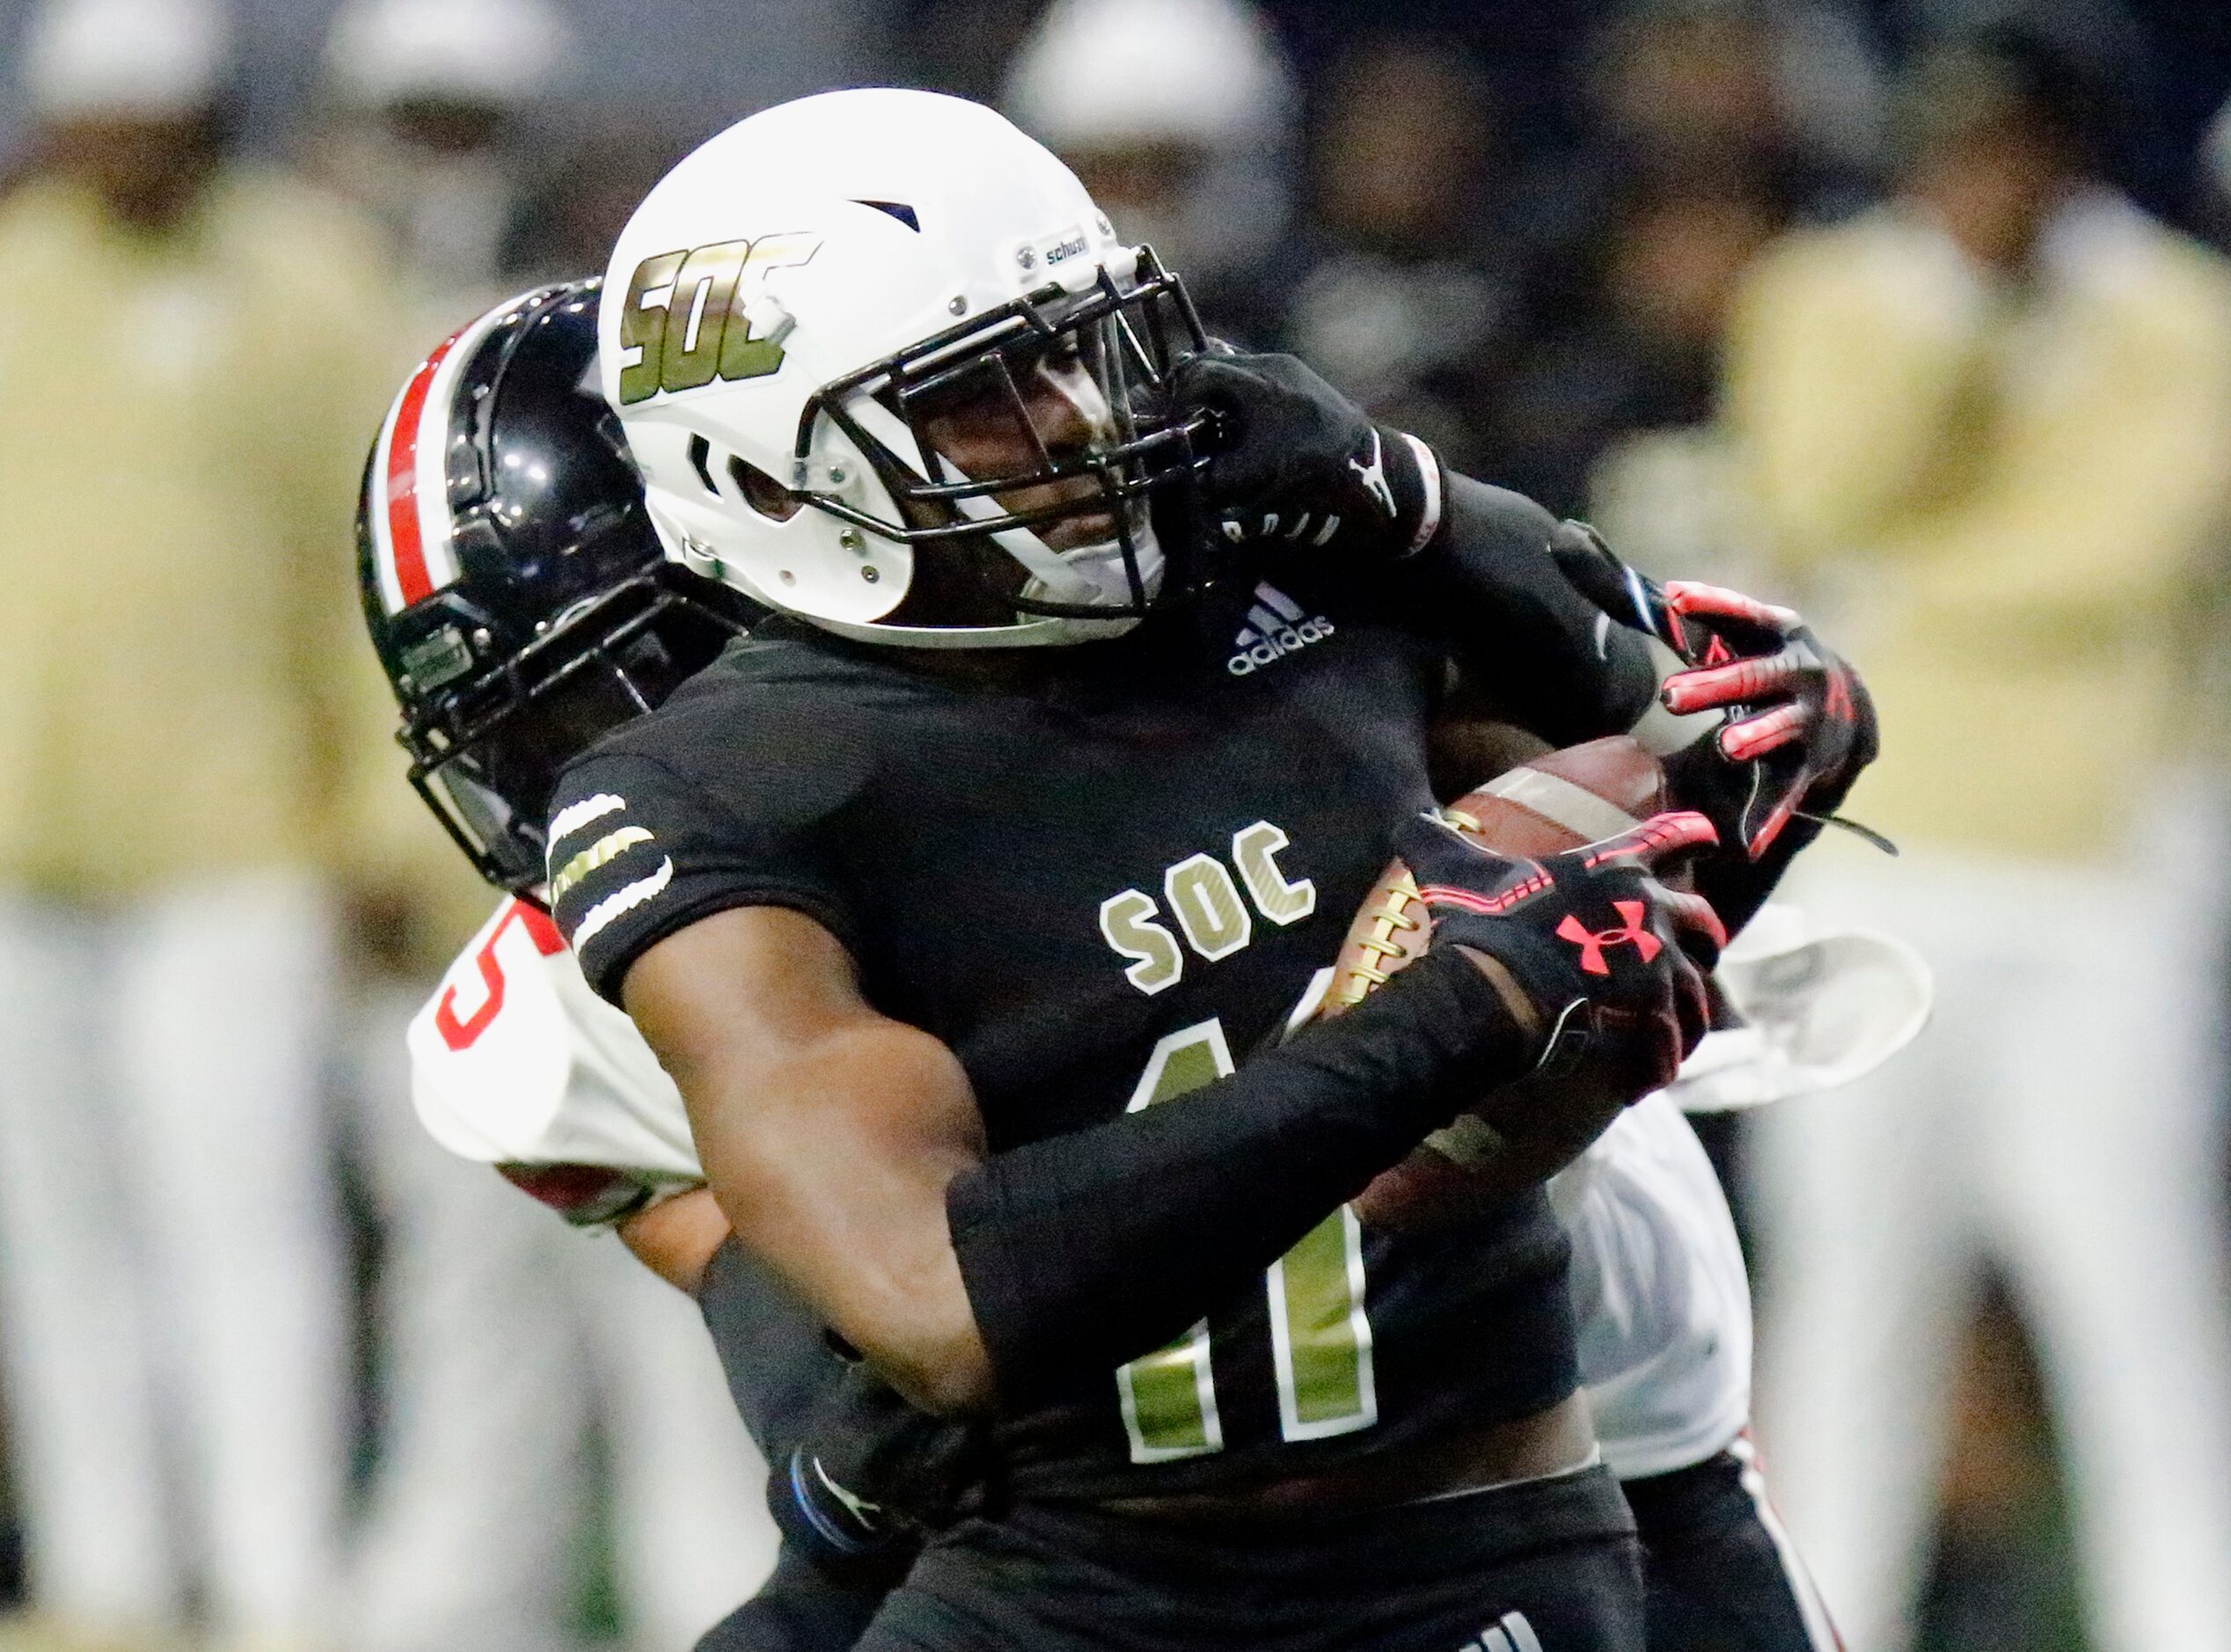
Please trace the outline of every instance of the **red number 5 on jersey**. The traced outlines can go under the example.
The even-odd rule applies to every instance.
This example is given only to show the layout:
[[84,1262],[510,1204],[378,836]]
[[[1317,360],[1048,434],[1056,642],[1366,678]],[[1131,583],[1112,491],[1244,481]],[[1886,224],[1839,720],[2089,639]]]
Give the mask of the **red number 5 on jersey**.
[[506,932],[516,921],[543,956],[553,956],[566,950],[564,939],[549,916],[539,909],[516,899],[509,903],[474,957],[485,988],[483,1002],[462,1022],[456,1013],[457,990],[454,983],[444,989],[435,1011],[435,1025],[449,1049],[459,1052],[471,1047],[486,1031],[501,1010],[507,983],[495,952]]

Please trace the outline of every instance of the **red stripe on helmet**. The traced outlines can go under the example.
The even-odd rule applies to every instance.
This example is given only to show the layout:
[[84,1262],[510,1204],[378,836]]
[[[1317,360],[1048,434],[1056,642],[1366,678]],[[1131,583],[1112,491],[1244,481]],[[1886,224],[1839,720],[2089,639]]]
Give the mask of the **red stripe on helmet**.
[[403,604],[406,607],[431,595],[434,588],[427,564],[417,495],[417,454],[429,390],[440,366],[461,334],[448,340],[422,363],[406,387],[395,413],[385,476],[391,551]]

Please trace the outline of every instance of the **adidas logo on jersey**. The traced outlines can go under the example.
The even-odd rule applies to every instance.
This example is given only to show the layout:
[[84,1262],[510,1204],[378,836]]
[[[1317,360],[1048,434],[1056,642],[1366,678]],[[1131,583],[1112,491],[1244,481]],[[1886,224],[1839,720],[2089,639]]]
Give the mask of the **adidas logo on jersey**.
[[1484,1629],[1478,1639],[1466,1642],[1457,1652],[1542,1652],[1541,1644],[1524,1614],[1517,1611],[1504,1615],[1496,1625]]
[[1244,676],[1334,634],[1334,624],[1324,616],[1305,617],[1305,610],[1290,597],[1265,581],[1255,588],[1256,603],[1248,610],[1247,621],[1235,636],[1235,654],[1227,661],[1227,670],[1235,676]]

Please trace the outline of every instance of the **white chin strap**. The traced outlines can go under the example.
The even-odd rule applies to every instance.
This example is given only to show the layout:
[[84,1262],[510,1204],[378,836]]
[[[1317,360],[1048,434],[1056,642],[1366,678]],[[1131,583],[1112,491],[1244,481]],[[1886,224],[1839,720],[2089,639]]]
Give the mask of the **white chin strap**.
[[[1045,602],[1080,603],[1096,606],[1130,606],[1142,600],[1151,600],[1159,591],[1166,564],[1151,525],[1142,519],[1134,529],[1132,541],[1141,588],[1135,595],[1120,541],[1110,539],[1057,554],[1064,574],[1071,576],[1089,594],[1082,596],[1065,595],[1033,575],[1020,593],[1026,599]],[[1004,541],[1007,535],[994,536]]]

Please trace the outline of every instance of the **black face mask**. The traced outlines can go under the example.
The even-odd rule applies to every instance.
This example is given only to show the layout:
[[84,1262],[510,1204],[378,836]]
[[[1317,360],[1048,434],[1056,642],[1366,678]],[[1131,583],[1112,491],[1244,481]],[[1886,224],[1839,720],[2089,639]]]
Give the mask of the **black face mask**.
[[[981,590],[989,612],[1106,620],[1142,617],[1157,603],[1192,588],[1211,541],[1194,526],[1206,512],[1186,513],[1179,503],[1206,462],[1207,420],[1176,416],[1167,390],[1175,364],[1207,343],[1183,283],[1141,248],[1136,282],[1125,289],[1106,273],[1081,296],[1049,287],[945,331],[823,386],[806,403],[798,458],[806,458],[817,421],[826,417],[865,455],[897,506],[895,516],[875,515],[828,493],[806,492],[793,497],[916,552],[918,574],[933,586],[963,578]],[[1084,517],[1106,517],[1126,586],[1118,601],[1087,603],[1054,600],[1028,591],[1017,564],[991,537],[1010,529],[1037,531]],[[932,431],[940,417],[964,405],[976,420],[1006,424],[1008,449],[1028,458],[1020,467],[1001,476],[962,475],[940,449]],[[1081,440],[1074,419],[1057,430],[1027,390],[1045,369],[1087,376],[1107,411],[1105,426]],[[913,451],[903,457],[856,417],[850,404],[866,394],[901,423]],[[1159,578],[1147,553],[1150,513],[1165,563]],[[929,571],[932,557],[955,565]]]
[[[530,293],[469,328],[415,374],[369,459],[358,513],[360,592],[371,640],[397,697],[413,784],[484,878],[523,895],[543,881],[544,813],[563,764],[609,729],[654,707],[758,614],[737,594],[669,563],[652,523],[617,418],[595,387],[599,282],[583,281]],[[441,457],[439,486],[396,443],[419,443]]]
[[545,879],[544,849],[548,804],[563,766],[598,737],[654,708],[742,631],[741,621],[672,588],[691,577],[661,569],[615,588],[563,620],[520,654],[443,699],[434,717],[409,719],[399,737],[413,757],[411,781],[486,880],[524,895]]

